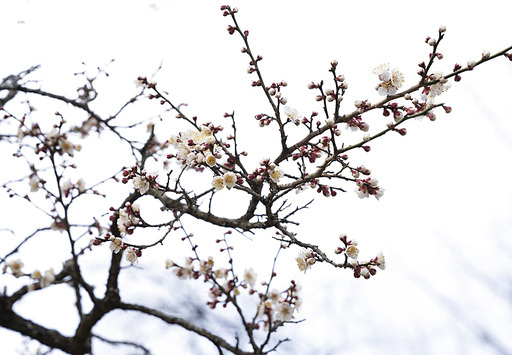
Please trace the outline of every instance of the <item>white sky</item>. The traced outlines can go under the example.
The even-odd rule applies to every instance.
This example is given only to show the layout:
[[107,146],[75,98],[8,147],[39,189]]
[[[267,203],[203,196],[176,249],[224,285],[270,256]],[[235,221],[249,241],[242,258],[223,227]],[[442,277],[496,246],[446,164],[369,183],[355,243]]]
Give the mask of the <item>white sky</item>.
[[[295,249],[279,259],[285,274],[304,284],[304,306],[300,315],[308,319],[301,325],[287,327],[285,333],[296,339],[291,346],[278,353],[293,353],[293,346],[316,352],[358,354],[381,352],[397,354],[438,354],[442,353],[493,354],[493,349],[483,346],[474,330],[482,327],[512,354],[512,343],[507,330],[512,329],[512,304],[502,296],[512,291],[512,281],[507,273],[511,266],[512,198],[512,123],[509,105],[512,94],[512,63],[502,58],[469,72],[439,99],[454,108],[449,116],[438,110],[437,121],[411,121],[406,138],[390,135],[372,144],[372,153],[361,154],[358,162],[370,168],[387,192],[380,201],[358,199],[348,185],[348,193],[333,199],[320,199],[301,216],[304,238],[331,250],[341,232],[359,241],[363,257],[371,257],[384,250],[389,268],[370,280],[355,280],[346,272],[315,265],[305,276],[294,268]],[[73,93],[77,84],[72,74],[83,69],[82,61],[92,70],[116,58],[109,68],[110,78],[104,85],[110,100],[97,110],[105,114],[135,92],[131,83],[139,75],[150,75],[163,63],[156,79],[176,102],[187,102],[189,113],[212,121],[233,110],[247,122],[246,140],[263,155],[272,153],[259,138],[250,140],[257,127],[253,115],[267,109],[260,93],[249,85],[248,58],[240,53],[241,39],[227,34],[226,27],[231,21],[220,14],[220,1],[1,1],[0,6],[0,30],[3,34],[0,78],[41,63],[39,75],[48,90]],[[426,59],[430,49],[424,42],[426,36],[435,36],[441,23],[448,29],[440,49],[445,58],[434,68],[447,73],[456,61],[463,65],[470,59],[478,59],[484,49],[493,53],[512,44],[508,6],[502,1],[493,0],[475,4],[441,1],[418,3],[408,1],[362,2],[235,1],[229,4],[239,7],[238,23],[250,32],[252,50],[263,56],[262,69],[267,82],[287,79],[286,95],[289,104],[305,115],[320,108],[306,86],[309,81],[329,80],[328,63],[335,58],[350,87],[344,101],[345,112],[352,112],[355,99],[378,100],[372,69],[385,61],[405,73],[405,86],[417,83],[417,63]],[[246,256],[246,264],[262,262],[255,256]],[[157,355],[170,353],[166,347],[154,350]],[[21,347],[17,338],[10,351]],[[0,328],[0,337],[10,334]],[[375,127],[384,122],[377,117]],[[0,276],[2,287],[6,276]]]

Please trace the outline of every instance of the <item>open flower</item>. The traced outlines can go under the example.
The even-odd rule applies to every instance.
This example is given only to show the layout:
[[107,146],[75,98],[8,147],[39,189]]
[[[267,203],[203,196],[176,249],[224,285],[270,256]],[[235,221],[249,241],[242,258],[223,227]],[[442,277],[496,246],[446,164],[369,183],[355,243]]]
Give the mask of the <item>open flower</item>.
[[257,275],[252,267],[248,269],[245,269],[244,274],[244,280],[252,287],[250,288],[254,287],[254,285],[257,279]]
[[375,259],[375,262],[378,267],[382,270],[384,270],[386,266],[384,254],[381,252],[380,252]]
[[429,89],[429,93],[428,95],[430,99],[432,99],[436,96],[440,95],[451,87],[451,84],[445,79],[444,78],[442,73],[441,72],[437,72],[433,74],[433,76],[432,80],[440,80],[435,84],[430,86]]
[[223,189],[225,184],[224,182],[224,178],[221,176],[214,176],[213,180],[212,181],[212,186],[214,187],[216,191],[219,191]]
[[383,96],[394,95],[402,85],[404,81],[404,75],[396,69],[393,69],[391,72],[389,69],[389,63],[385,63],[387,64],[382,64],[373,70],[374,74],[378,75],[380,83],[375,87],[379,94]]
[[30,191],[33,192],[37,192],[39,189],[39,180],[37,176],[36,175],[32,175],[29,181]]
[[291,321],[293,317],[293,312],[294,310],[289,303],[285,302],[282,302],[277,305],[276,310],[276,319],[278,320],[287,321]]
[[55,282],[55,276],[53,268],[49,268],[51,269],[45,271],[44,275],[41,280],[40,283],[41,288],[43,288],[48,286]]
[[230,189],[236,184],[237,180],[236,174],[235,174],[232,172],[227,172],[223,177],[224,183],[227,188]]
[[131,248],[126,250],[125,255],[126,260],[133,264],[134,263],[136,262],[138,257],[136,252],[134,248]]
[[134,178],[133,179],[133,183],[134,187],[138,190],[141,195],[145,194],[149,189],[150,185],[150,184],[146,178],[145,177],[137,176]]
[[275,166],[274,168],[269,171],[269,175],[272,181],[276,182],[277,183],[283,175],[283,172],[279,167]]
[[297,265],[300,271],[306,272],[315,262],[316,261],[313,256],[311,252],[307,250],[301,250],[296,258]]
[[207,154],[204,160],[208,166],[212,167],[216,165],[216,160],[215,156],[210,153],[211,154]]
[[25,274],[20,270],[23,268],[24,264],[20,259],[15,259],[17,260],[10,261],[5,264],[3,268],[3,272],[5,273],[8,267],[9,268],[10,268],[13,276],[18,277],[22,276]]
[[353,245],[349,245],[351,246],[348,246],[345,253],[346,253],[346,255],[352,259],[357,259],[359,252],[359,251],[357,247]]
[[109,247],[112,252],[116,254],[121,250],[123,244],[121,239],[116,237],[111,240],[110,247]]
[[290,108],[289,106],[285,106],[285,113],[290,120],[296,125],[299,125],[301,121],[301,118],[297,110],[295,109]]

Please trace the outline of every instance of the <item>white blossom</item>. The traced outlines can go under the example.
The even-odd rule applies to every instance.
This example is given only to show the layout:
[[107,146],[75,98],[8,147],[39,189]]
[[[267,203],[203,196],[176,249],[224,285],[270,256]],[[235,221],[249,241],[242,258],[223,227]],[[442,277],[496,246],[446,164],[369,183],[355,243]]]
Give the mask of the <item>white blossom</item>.
[[244,274],[244,280],[252,287],[254,287],[254,285],[257,279],[257,275],[252,267],[248,269],[245,269]]

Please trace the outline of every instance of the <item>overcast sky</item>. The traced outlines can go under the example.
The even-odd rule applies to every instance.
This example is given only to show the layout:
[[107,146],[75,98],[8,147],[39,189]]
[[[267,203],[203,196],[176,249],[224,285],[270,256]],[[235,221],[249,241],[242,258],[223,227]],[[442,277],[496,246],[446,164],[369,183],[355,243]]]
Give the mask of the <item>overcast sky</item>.
[[[332,249],[340,232],[358,240],[364,257],[369,258],[384,250],[389,268],[369,280],[354,280],[349,273],[316,265],[304,276],[294,267],[295,250],[285,253],[280,260],[287,276],[304,284],[303,322],[284,331],[295,339],[292,345],[283,348],[282,354],[295,352],[303,346],[308,351],[355,354],[385,353],[402,354],[481,354],[512,353],[512,314],[510,269],[512,246],[512,119],[509,104],[512,97],[512,62],[499,58],[466,74],[438,99],[454,108],[450,116],[438,110],[436,122],[425,120],[409,122],[407,137],[388,135],[372,145],[372,152],[358,156],[358,162],[367,166],[387,191],[381,200],[359,200],[349,185],[347,193],[333,199],[320,199],[301,216],[304,239]],[[249,84],[252,79],[246,72],[249,59],[240,53],[241,39],[226,32],[229,19],[221,16],[219,1],[33,1],[19,0],[0,3],[0,30],[3,34],[0,78],[41,63],[37,77],[43,79],[46,89],[70,94],[76,89],[72,74],[83,69],[82,62],[92,69],[116,59],[108,68],[111,100],[120,102],[133,92],[133,80],[140,75],[151,75],[161,66],[155,80],[178,102],[186,102],[190,114],[214,120],[233,110],[245,118],[247,141],[263,154],[271,154],[261,142],[249,140],[256,127],[253,115],[262,111],[263,97]],[[352,112],[354,99],[378,100],[372,69],[385,61],[405,74],[405,88],[418,82],[417,63],[427,60],[430,47],[423,42],[427,36],[436,36],[439,25],[447,26],[446,38],[440,48],[445,58],[433,69],[448,73],[456,61],[464,66],[469,59],[478,60],[484,49],[493,53],[511,45],[510,12],[504,1],[494,0],[479,3],[387,1],[344,2],[338,1],[286,1],[234,1],[229,4],[239,8],[238,24],[249,31],[252,50],[264,57],[261,68],[268,82],[286,79],[290,85],[285,90],[289,105],[305,115],[319,108],[306,84],[311,81],[329,80],[329,62],[336,58],[349,86],[344,102],[345,112]],[[485,345],[483,334],[500,347]],[[155,354],[167,354],[166,350],[156,349]],[[19,343],[13,343],[11,349],[20,349]],[[110,113],[107,106],[97,109]],[[247,263],[258,262],[247,256]],[[9,333],[0,328],[1,337]]]

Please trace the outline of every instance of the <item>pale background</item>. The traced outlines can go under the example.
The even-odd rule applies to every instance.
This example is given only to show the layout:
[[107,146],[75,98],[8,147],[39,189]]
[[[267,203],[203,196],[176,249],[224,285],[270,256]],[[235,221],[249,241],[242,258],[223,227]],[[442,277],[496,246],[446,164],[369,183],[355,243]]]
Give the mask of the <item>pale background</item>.
[[[360,155],[358,162],[369,167],[387,192],[381,200],[359,200],[349,184],[346,193],[332,199],[319,198],[301,217],[301,235],[331,251],[340,232],[358,240],[363,258],[371,258],[383,249],[389,267],[369,280],[354,280],[350,273],[317,264],[304,275],[295,268],[296,248],[283,254],[278,263],[284,282],[292,277],[303,285],[303,324],[286,326],[282,334],[294,340],[282,346],[277,354],[512,354],[512,259],[512,184],[512,120],[509,104],[512,94],[512,62],[501,57],[470,72],[438,99],[454,108],[449,116],[437,110],[437,121],[410,121],[407,137],[389,135],[372,144],[372,152]],[[132,81],[139,75],[151,75],[162,64],[155,80],[178,102],[187,102],[187,112],[212,121],[233,110],[244,120],[248,149],[255,147],[261,155],[254,160],[273,154],[262,138],[250,139],[258,131],[253,115],[267,109],[260,93],[249,85],[252,77],[245,73],[249,59],[240,53],[241,39],[226,32],[230,20],[221,16],[219,1],[4,1],[0,2],[0,30],[3,35],[0,78],[41,63],[37,78],[44,78],[45,89],[72,94],[76,87],[72,73],[83,70],[82,61],[92,70],[116,58],[108,68],[110,79],[103,84],[109,98],[98,110],[107,113],[136,92]],[[267,82],[288,80],[285,92],[289,104],[304,114],[320,109],[306,83],[330,79],[329,62],[336,58],[349,86],[344,103],[345,112],[352,111],[354,99],[378,100],[372,68],[386,61],[404,73],[407,87],[417,82],[417,64],[426,59],[431,48],[424,43],[426,36],[436,36],[439,25],[447,25],[446,38],[440,49],[445,58],[434,68],[448,73],[456,62],[463,65],[470,59],[478,60],[483,49],[494,53],[512,44],[508,6],[502,0],[474,4],[442,1],[416,2],[405,1],[363,2],[234,1],[229,4],[239,8],[238,22],[249,31],[252,50],[264,57],[261,67]],[[212,353],[216,350],[200,341],[193,347],[185,333],[170,327],[158,332],[160,323],[113,313],[109,321],[116,326],[102,329],[115,335],[143,334],[155,354]],[[44,304],[30,304],[28,297],[23,307],[43,323],[62,329],[73,324],[59,306],[53,297]],[[240,241],[241,256],[245,247],[261,251],[244,256],[241,266],[268,267],[262,264],[273,258],[276,246],[264,248],[272,233],[268,231],[252,242]],[[1,328],[2,354],[34,352],[37,346]],[[161,270],[168,251],[156,252],[154,258],[141,259],[138,265],[159,280],[175,284],[171,275]],[[151,302],[170,303],[169,308],[185,312],[170,287],[168,292],[160,290]],[[182,283],[176,287],[191,287],[201,299],[208,289]],[[45,261],[58,270],[62,259]],[[108,251],[98,251],[97,259],[108,259]],[[0,274],[0,287],[12,281]],[[375,127],[384,123],[381,117],[375,117]],[[7,213],[6,202],[3,195],[2,213]],[[146,288],[155,287],[148,276]],[[214,311],[222,318],[222,309]]]

